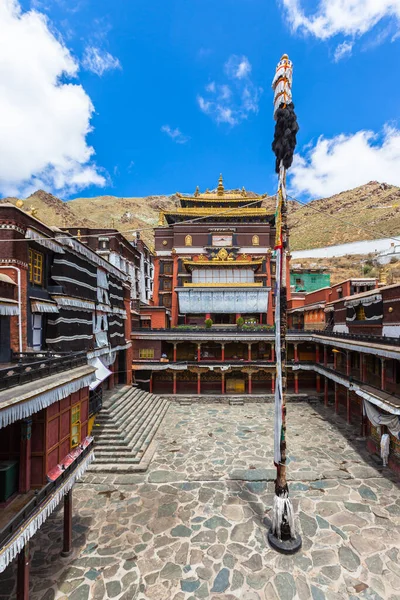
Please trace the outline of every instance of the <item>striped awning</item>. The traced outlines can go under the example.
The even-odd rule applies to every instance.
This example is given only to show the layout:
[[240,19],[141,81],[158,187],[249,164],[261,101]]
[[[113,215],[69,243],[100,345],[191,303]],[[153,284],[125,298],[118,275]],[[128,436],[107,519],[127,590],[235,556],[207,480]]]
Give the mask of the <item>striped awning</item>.
[[4,298],[0,298],[0,315],[7,316],[14,316],[19,314],[19,311],[18,302],[13,300]]
[[35,298],[31,298],[31,313],[58,313],[59,311],[58,307],[56,302],[44,299]]

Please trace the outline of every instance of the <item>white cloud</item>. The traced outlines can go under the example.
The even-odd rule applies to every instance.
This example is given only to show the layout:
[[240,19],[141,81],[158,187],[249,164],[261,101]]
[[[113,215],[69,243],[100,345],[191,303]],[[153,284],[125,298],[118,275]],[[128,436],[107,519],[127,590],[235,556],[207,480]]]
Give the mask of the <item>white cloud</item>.
[[364,184],[372,180],[384,182],[400,186],[400,130],[386,124],[380,136],[369,130],[363,130],[351,135],[341,134],[331,139],[327,139],[321,136],[315,145],[309,145],[306,149],[304,156],[296,155],[290,172],[291,178],[291,187],[296,195],[303,194],[313,198],[320,197],[326,197]]
[[68,49],[51,31],[45,16],[37,12],[22,12],[17,0],[0,0],[0,11],[0,193],[4,195],[21,195],[43,186],[52,191],[67,193],[92,185],[104,186],[106,181],[100,169],[90,161],[95,150],[86,143],[86,136],[91,131],[90,119],[94,109],[90,99],[80,84],[66,83],[64,79],[76,77],[78,66]]
[[106,71],[117,69],[121,69],[121,65],[119,60],[108,52],[100,49],[100,48],[92,46],[88,46],[85,50],[82,62],[83,67],[101,77]]
[[338,62],[344,58],[350,56],[352,52],[353,46],[353,42],[344,41],[336,47],[334,54],[334,62]]
[[385,17],[393,17],[400,20],[400,0],[320,0],[317,10],[307,17],[301,5],[301,0],[281,0],[287,11],[288,18],[293,30],[302,30],[312,34],[321,39],[327,39],[339,33],[351,36],[360,36],[370,30]]
[[258,104],[262,89],[254,84],[250,79],[251,65],[247,57],[243,56],[232,55],[224,65],[224,71],[230,81],[230,85],[223,83],[219,84],[214,81],[205,86],[206,96],[199,94],[197,100],[200,110],[209,116],[218,123],[226,123],[232,126],[235,126],[248,117],[250,113],[258,113]]
[[167,134],[174,142],[180,144],[184,144],[188,142],[190,138],[189,137],[184,135],[178,128],[173,129],[168,125],[164,125],[160,128],[162,132]]
[[225,70],[228,77],[232,78],[241,79],[245,78],[249,76],[251,72],[251,65],[247,57],[243,56],[231,55],[228,60],[225,64]]

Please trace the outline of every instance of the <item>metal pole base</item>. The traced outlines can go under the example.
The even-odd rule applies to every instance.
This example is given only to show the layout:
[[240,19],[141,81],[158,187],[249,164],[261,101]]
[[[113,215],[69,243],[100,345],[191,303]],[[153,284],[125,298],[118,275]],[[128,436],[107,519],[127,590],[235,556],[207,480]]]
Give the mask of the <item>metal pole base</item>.
[[270,530],[267,535],[268,542],[273,549],[280,553],[289,555],[297,552],[301,549],[302,545],[302,540],[299,534],[296,533],[294,538],[292,538],[285,540],[277,538],[275,534]]

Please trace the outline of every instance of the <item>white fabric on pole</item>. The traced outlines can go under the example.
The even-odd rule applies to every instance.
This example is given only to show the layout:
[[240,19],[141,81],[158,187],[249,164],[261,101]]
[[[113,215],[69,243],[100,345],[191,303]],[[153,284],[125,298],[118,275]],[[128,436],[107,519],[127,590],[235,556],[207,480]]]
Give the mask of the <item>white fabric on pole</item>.
[[281,358],[280,307],[281,274],[282,248],[278,248],[276,251],[276,287],[275,296],[276,300],[275,305],[275,345],[276,367],[275,396],[275,408],[274,431],[274,463],[279,464],[281,460],[281,452],[280,447],[282,423],[282,367]]
[[109,377],[112,373],[101,361],[99,358],[96,358],[90,361],[89,361],[91,365],[95,367],[96,369],[95,375],[96,379],[90,383],[89,387],[90,391],[96,389],[103,381]]
[[389,415],[381,413],[373,404],[364,399],[364,411],[368,418],[371,423],[376,427],[383,425],[387,426],[392,435],[399,439],[400,439],[400,416]]

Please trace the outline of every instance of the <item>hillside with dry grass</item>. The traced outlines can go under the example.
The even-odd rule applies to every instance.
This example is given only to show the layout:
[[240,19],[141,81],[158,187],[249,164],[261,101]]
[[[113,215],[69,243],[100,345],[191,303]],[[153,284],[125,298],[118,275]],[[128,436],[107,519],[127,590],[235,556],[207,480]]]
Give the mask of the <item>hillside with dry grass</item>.
[[[400,188],[383,183],[371,182],[365,185],[324,199],[315,200],[304,206],[292,200],[289,203],[288,218],[291,235],[291,250],[300,250],[368,239],[375,239],[400,234]],[[169,196],[129,197],[102,196],[89,198],[79,198],[66,202],[40,189],[24,201],[26,209],[33,207],[37,209],[37,217],[47,224],[62,227],[74,226],[101,227],[116,227],[130,239],[132,230],[141,229],[143,238],[149,245],[153,244],[153,227],[157,225],[159,212],[169,210],[178,205],[178,199],[175,195]],[[268,196],[262,203],[270,212],[274,213],[274,199]],[[16,203],[17,198],[9,198],[5,200]]]

